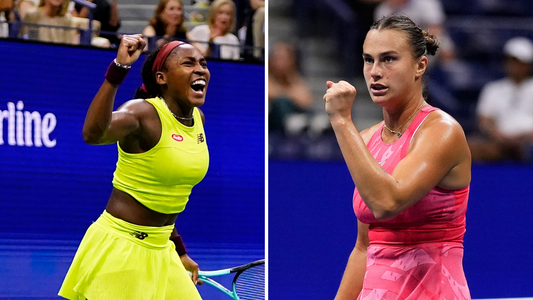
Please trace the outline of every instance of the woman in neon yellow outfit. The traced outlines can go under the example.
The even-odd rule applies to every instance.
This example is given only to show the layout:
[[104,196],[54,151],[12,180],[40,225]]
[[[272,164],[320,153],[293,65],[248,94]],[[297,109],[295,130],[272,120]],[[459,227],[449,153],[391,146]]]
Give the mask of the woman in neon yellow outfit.
[[202,180],[208,170],[209,158],[203,126],[204,116],[198,108],[204,103],[210,75],[205,58],[194,46],[181,42],[168,43],[148,56],[143,66],[143,88],[136,94],[145,99],[130,100],[113,112],[113,104],[118,87],[133,64],[139,57],[146,44],[141,34],[123,36],[115,59],[109,66],[105,80],[93,100],[88,110],[83,129],[84,140],[90,144],[104,144],[117,143],[119,156],[113,180],[113,189],[105,210],[98,220],[90,226],[80,245],[58,295],[70,299],[141,300],[182,299],[192,300],[201,298],[195,286],[198,282],[198,266],[188,255],[181,239],[174,226],[178,214],[184,209],[193,186]]

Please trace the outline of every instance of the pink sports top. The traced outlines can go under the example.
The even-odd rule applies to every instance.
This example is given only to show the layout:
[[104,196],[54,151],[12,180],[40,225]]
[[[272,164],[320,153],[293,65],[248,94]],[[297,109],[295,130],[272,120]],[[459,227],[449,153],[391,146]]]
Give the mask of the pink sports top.
[[[437,242],[455,242],[462,243],[465,230],[465,214],[468,200],[469,186],[458,190],[447,190],[436,187],[431,190],[426,196],[391,220],[383,221],[378,221],[363,201],[356,187],[353,198],[353,206],[356,216],[360,221],[369,225],[369,244],[383,244],[406,245]],[[426,104],[419,112],[409,127],[399,139],[391,144],[384,143],[381,138],[384,123],[374,133],[367,146],[373,156],[380,164],[387,173],[391,174],[396,166],[407,154],[409,145],[418,128],[430,112],[439,109]]]

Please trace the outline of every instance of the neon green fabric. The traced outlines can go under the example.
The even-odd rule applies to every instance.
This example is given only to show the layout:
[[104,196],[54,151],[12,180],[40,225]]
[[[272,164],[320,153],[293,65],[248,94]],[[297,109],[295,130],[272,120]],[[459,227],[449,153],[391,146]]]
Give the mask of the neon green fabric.
[[77,300],[94,299],[107,300],[201,300],[200,295],[182,264],[173,244],[169,239],[174,226],[154,227],[135,225],[116,218],[105,211],[88,229],[78,249],[60,290],[58,294],[68,299]]
[[193,187],[203,179],[207,171],[209,163],[209,155],[202,121],[199,110],[195,107],[193,113],[194,123],[192,127],[185,126],[174,118],[164,102],[161,98],[145,99],[152,104],[156,109],[162,124],[162,132],[160,140],[153,148],[146,152],[133,154],[124,152],[117,142],[119,155],[116,169],[113,180],[114,187],[125,192],[150,209],[164,214],[178,213],[184,210]]

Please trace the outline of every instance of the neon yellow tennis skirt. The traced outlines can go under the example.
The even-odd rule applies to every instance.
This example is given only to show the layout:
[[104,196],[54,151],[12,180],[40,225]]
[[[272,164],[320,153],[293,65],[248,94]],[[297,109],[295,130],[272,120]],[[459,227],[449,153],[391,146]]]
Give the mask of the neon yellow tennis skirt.
[[171,300],[201,300],[199,293],[181,262],[174,245],[169,239],[174,226],[155,227],[141,226],[129,223],[114,217],[105,211],[102,215],[89,227],[78,249],[58,294],[63,297],[74,300]]

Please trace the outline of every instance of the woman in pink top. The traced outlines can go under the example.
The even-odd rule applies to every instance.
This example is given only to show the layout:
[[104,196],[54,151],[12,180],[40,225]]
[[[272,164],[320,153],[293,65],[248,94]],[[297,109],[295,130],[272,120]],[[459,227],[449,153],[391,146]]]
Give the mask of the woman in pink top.
[[423,76],[427,68],[428,56],[436,53],[439,46],[435,36],[423,31],[407,17],[391,16],[375,22],[367,34],[363,47],[364,75],[372,100],[382,107],[384,121],[359,133],[351,118],[351,111],[356,92],[355,88],[345,81],[327,83],[328,89],[324,97],[326,110],[356,187],[353,203],[358,222],[358,236],[335,299],[471,299],[462,266],[465,217],[471,175],[471,157],[464,133],[460,125],[448,114],[427,104],[423,94]]

